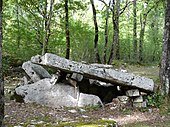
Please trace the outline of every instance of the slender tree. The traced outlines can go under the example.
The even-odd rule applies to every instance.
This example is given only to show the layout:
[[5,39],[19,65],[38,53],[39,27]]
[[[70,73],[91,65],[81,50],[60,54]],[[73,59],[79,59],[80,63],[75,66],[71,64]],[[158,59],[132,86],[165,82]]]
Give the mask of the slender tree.
[[69,13],[68,4],[68,0],[65,0],[65,27],[66,41],[66,58],[69,59],[70,55],[70,37],[69,24]]
[[0,127],[5,126],[3,125],[4,113],[4,89],[3,78],[2,63],[2,12],[3,0],[0,0]]
[[133,49],[134,55],[133,53],[134,58],[134,62],[137,62],[137,20],[136,7],[136,0],[134,0],[133,3],[133,19],[134,17],[133,26]]
[[116,44],[115,40],[116,30],[115,32],[116,28],[115,17],[115,0],[112,0],[112,10],[111,8],[112,12],[112,18],[113,30],[113,34],[112,45],[109,58],[108,63],[109,64],[111,64],[112,61],[115,56],[115,46],[116,48],[115,42]]
[[110,63],[114,60],[112,59],[120,59],[120,53],[119,49],[120,51],[119,38],[119,18],[122,13],[123,15],[123,13],[130,3],[129,1],[128,3],[128,0],[126,1],[126,5],[121,9],[120,8],[120,2],[122,1],[118,0],[112,0],[112,6],[111,10],[112,12],[112,16],[113,32],[113,36],[111,49],[109,58],[107,63],[110,64],[112,64]]
[[106,5],[106,10],[105,14],[106,12],[105,21],[105,41],[104,52],[103,59],[105,65],[107,62],[106,56],[107,52],[108,44],[108,24],[109,14],[109,10],[111,2],[111,0],[109,1],[109,5],[106,4],[105,7]]
[[147,6],[146,9],[144,11],[143,15],[140,15],[141,30],[140,31],[139,46],[139,62],[141,63],[143,60],[143,49],[144,37],[146,24],[148,15],[151,11],[153,8],[157,7],[159,2],[161,1],[159,0],[157,0],[154,4],[153,6],[149,7],[148,7],[147,3],[148,5],[148,2],[144,4]]
[[98,31],[99,33],[98,27],[96,15],[96,9],[94,5],[94,1],[92,0],[90,0],[93,12],[93,18],[95,30],[95,33],[94,44],[95,58],[95,62],[100,63],[101,63],[101,62],[98,49]]
[[160,87],[161,89],[161,93],[164,95],[168,95],[168,93],[170,98],[170,10],[169,12],[170,8],[170,0],[168,0],[168,1],[165,13],[165,19],[164,34],[163,42],[162,57],[161,63],[160,74],[161,87]]
[[21,41],[20,35],[21,37],[20,32],[20,27],[19,14],[19,2],[20,1],[16,0],[16,8],[17,6],[16,10],[16,14],[17,26],[17,44],[19,49],[20,45],[20,39]]
[[48,10],[47,12],[48,8],[48,4],[47,0],[45,0],[44,10],[43,14],[44,22],[44,29],[45,27],[44,32],[44,37],[43,44],[42,55],[44,55],[48,50],[49,36],[50,38],[51,32],[51,28],[50,28],[53,11],[53,8],[54,0],[50,0],[50,9],[48,14]]

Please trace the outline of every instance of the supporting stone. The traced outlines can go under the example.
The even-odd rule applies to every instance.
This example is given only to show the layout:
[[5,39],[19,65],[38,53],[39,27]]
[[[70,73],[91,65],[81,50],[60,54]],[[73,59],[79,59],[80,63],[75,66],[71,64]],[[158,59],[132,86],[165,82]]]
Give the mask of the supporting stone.
[[122,102],[120,103],[124,103],[124,104],[128,103],[129,99],[129,97],[127,96],[118,96],[117,98]]
[[139,108],[143,108],[147,107],[147,105],[146,101],[142,102],[133,102],[133,107]]
[[51,78],[51,76],[42,66],[35,64],[34,64],[29,61],[28,61],[24,63],[23,63],[22,67],[30,78],[31,78],[32,81],[35,82],[39,81],[40,79],[47,78]]
[[86,105],[94,106],[97,105],[103,107],[103,104],[98,96],[88,94],[80,93],[79,99],[78,102],[78,107],[82,107]]
[[57,108],[62,106],[71,107],[75,107],[80,106],[80,107],[88,105],[95,105],[93,106],[99,105],[103,105],[99,97],[94,95],[88,94],[84,94],[79,92],[79,88],[75,91],[74,87],[71,86],[65,83],[55,83],[54,85],[55,79],[46,78],[32,84],[20,86],[15,89],[17,95],[24,98],[24,102],[27,103],[35,103],[48,106],[51,107]]
[[73,79],[80,82],[81,81],[83,80],[83,75],[82,74],[74,73],[71,75],[71,79]]
[[141,96],[137,97],[133,100],[133,102],[138,103],[139,102],[143,102],[143,97]]
[[140,96],[139,90],[137,89],[133,89],[131,90],[127,90],[126,93],[127,96],[132,97]]

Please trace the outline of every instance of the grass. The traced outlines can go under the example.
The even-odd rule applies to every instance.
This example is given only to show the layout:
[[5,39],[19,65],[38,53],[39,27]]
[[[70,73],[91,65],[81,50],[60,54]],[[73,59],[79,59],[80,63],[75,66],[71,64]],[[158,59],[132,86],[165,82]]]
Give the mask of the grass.
[[132,65],[128,65],[127,68],[128,72],[133,73],[138,75],[147,77],[152,79],[156,82],[159,82],[159,67],[157,66],[146,66]]
[[170,121],[165,121],[163,122],[159,121],[154,123],[150,123],[142,122],[143,123],[140,122],[131,124],[127,124],[122,127],[170,127]]
[[80,122],[63,122],[56,126],[57,127],[63,127],[67,126],[78,127],[108,127],[113,126],[117,123],[115,121],[111,120],[100,120],[96,121],[92,121]]
[[[34,125],[34,127],[40,127],[44,126],[49,127],[113,127],[116,123],[115,121],[111,120],[99,120],[97,121],[91,121],[81,122],[82,121],[77,122],[79,121],[75,122],[76,121],[68,122],[48,123],[36,124],[26,123],[23,125],[20,126],[26,127],[30,125]],[[8,126],[11,127],[13,126]]]

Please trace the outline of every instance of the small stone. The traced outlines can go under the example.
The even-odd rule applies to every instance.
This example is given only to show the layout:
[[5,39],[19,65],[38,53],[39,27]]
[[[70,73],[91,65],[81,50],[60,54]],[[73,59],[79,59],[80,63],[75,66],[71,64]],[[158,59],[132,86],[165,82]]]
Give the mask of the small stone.
[[118,96],[117,98],[122,102],[127,102],[129,99],[129,97],[127,96]]
[[140,96],[139,90],[137,89],[134,89],[126,91],[126,95],[130,97]]
[[117,86],[117,90],[120,91],[121,91],[121,90],[120,86]]
[[154,111],[150,108],[149,110],[148,108],[148,112],[151,113]]
[[27,127],[37,127],[34,125],[27,125]]
[[119,71],[126,73],[127,73],[127,70],[122,69]]
[[79,108],[80,112],[86,112],[86,110],[81,108],[80,109]]
[[83,107],[88,105],[95,106],[99,106],[103,107],[103,104],[101,100],[98,96],[90,94],[88,94],[80,93],[78,103],[78,107]]
[[37,124],[42,124],[46,122],[43,121],[38,121]]
[[148,94],[144,92],[140,92],[140,95],[145,96]]
[[139,108],[143,108],[147,107],[146,101],[142,102],[135,102],[133,103],[133,107]]
[[141,96],[137,97],[132,101],[137,102],[143,102],[143,97]]
[[3,116],[6,118],[7,118],[10,116],[8,115]]
[[118,107],[110,107],[111,110],[114,110]]
[[78,112],[74,109],[70,110],[68,110],[68,112],[72,113],[76,113]]
[[131,115],[126,115],[126,117],[131,117]]
[[88,116],[84,115],[81,116],[84,118],[88,118]]
[[71,79],[73,79],[80,82],[81,81],[83,80],[83,75],[82,74],[74,73],[73,73],[71,77]]
[[96,83],[95,82],[95,80],[93,79],[89,79],[89,83],[92,84]]

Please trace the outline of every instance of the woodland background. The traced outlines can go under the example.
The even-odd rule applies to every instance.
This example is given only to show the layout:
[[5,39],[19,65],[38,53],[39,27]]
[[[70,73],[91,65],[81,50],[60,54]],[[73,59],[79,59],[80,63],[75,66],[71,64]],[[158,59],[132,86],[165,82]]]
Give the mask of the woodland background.
[[117,0],[117,2],[113,0],[108,1],[100,0],[71,0],[63,2],[63,0],[26,0],[4,0],[3,15],[3,64],[4,68],[14,67],[20,65],[25,61],[29,60],[31,56],[38,54],[43,54],[46,52],[50,52],[64,57],[68,57],[73,60],[80,61],[106,63],[111,64],[113,60],[118,60],[129,63],[152,64],[159,64],[161,56],[164,22],[165,5],[164,1],[152,0]]

